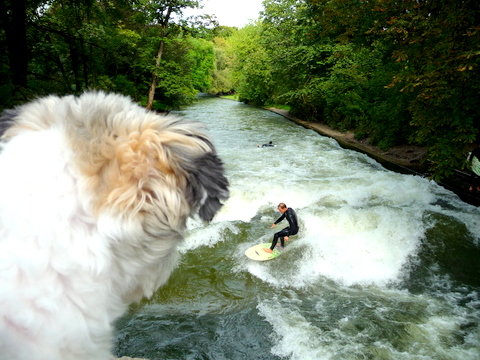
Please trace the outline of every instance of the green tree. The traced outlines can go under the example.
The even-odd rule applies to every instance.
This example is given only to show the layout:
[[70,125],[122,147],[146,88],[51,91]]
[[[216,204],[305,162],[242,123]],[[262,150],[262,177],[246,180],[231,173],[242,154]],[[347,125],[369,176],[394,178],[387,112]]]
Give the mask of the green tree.
[[[27,55],[17,65],[13,60],[3,63],[2,71],[13,73],[21,68],[26,81],[23,86],[23,101],[33,96],[52,92],[63,93],[80,92],[87,88],[96,88],[106,84],[112,62],[118,65],[123,61],[120,53],[133,49],[134,45],[127,49],[122,27],[127,21],[121,22],[123,18],[128,19],[133,10],[129,2],[122,0],[99,1],[85,0],[66,0],[44,1],[27,0],[24,25],[26,30],[26,39]],[[2,13],[2,25],[12,23],[14,19],[12,11],[4,6]],[[0,37],[0,46],[7,45],[8,41],[5,30]],[[7,96],[1,96],[2,102],[7,103]],[[19,47],[22,48],[22,42],[18,41]],[[7,83],[12,83],[11,76]],[[2,5],[9,4],[6,0]]]
[[264,2],[265,9],[262,24],[262,36],[261,41],[266,50],[271,64],[272,76],[275,80],[272,95],[272,101],[289,104],[295,114],[306,119],[317,119],[322,117],[325,105],[325,99],[320,88],[321,80],[328,71],[325,61],[330,54],[330,42],[328,38],[320,39],[312,35],[311,30],[316,26],[306,14],[303,1],[293,0],[269,0]]
[[28,53],[26,28],[27,12],[27,0],[0,0],[0,24],[3,30],[3,34],[6,44],[6,53],[8,58],[9,70],[11,78],[10,82],[12,86],[13,95],[18,91],[25,88],[27,84],[27,75]]
[[412,115],[412,124],[416,129],[413,137],[413,141],[427,146],[433,176],[437,179],[451,175],[456,168],[460,168],[464,162],[464,153],[468,145],[477,140],[480,123],[479,109],[476,104],[480,90],[478,66],[480,51],[480,4],[475,0],[401,1],[386,0],[374,8],[378,19],[376,26],[372,28],[371,32],[392,44],[394,58],[401,66],[389,86],[392,90],[414,95],[409,107]]
[[213,43],[203,39],[197,39],[189,36],[186,40],[191,50],[186,54],[186,61],[192,64],[191,71],[192,84],[193,88],[201,92],[206,92],[212,87],[212,76],[215,66],[215,55]]
[[231,44],[227,38],[234,33],[227,33],[229,34],[222,33],[221,36],[215,37],[213,41],[215,57],[215,66],[212,75],[212,85],[208,91],[212,94],[218,94],[227,93],[234,88],[232,80],[231,69],[232,71],[234,56],[235,53],[231,50]]
[[233,85],[238,94],[241,101],[252,102],[258,105],[262,105],[267,102],[273,90],[273,80],[271,74],[270,59],[261,43],[261,26],[258,24],[250,24],[237,31],[227,39],[231,46],[228,51],[234,52],[235,56],[227,55],[233,57],[232,71],[231,73]]
[[427,146],[431,169],[436,179],[449,175],[464,162],[464,150],[478,138],[479,117],[475,102],[479,92],[478,72],[479,38],[479,6],[476,1],[430,0],[401,1],[391,0],[372,1],[364,0],[265,0],[262,40],[271,61],[272,78],[282,80],[275,82],[271,96],[287,101],[298,114],[308,119],[321,119],[343,130],[354,128],[361,136],[371,136],[372,141],[384,148],[407,141]]
[[[196,6],[199,1],[156,1],[142,0],[133,2],[125,0],[30,0],[15,2],[4,0],[0,3],[1,16],[0,45],[4,61],[0,62],[0,72],[7,75],[8,81],[0,85],[1,100],[6,104],[14,84],[20,84],[30,92],[21,101],[33,96],[49,93],[76,93],[92,88],[125,93],[137,99],[143,98],[152,82],[152,74],[162,73],[163,85],[154,87],[165,92],[159,94],[159,98],[165,98],[172,103],[179,104],[180,99],[191,99],[193,89],[204,90],[210,86],[214,55],[212,45],[201,39],[195,42],[189,34],[205,38],[213,36],[213,30],[197,28],[213,21],[207,17],[203,18],[203,22],[188,22],[180,17],[183,6]],[[8,50],[8,44],[16,42],[7,37],[6,33],[12,34],[13,18],[12,5],[26,5],[25,12],[20,12],[26,20],[25,42],[28,56],[22,58],[25,64],[11,60],[17,55]],[[168,33],[162,33],[161,20],[163,15],[161,6],[176,12],[175,22],[171,21]],[[159,69],[156,59],[160,60],[159,53],[168,60],[165,71]],[[158,50],[160,45],[172,52],[169,56]],[[179,45],[178,51],[167,43]],[[185,91],[184,97],[178,94],[181,90]],[[13,71],[17,79],[12,82]],[[178,87],[174,83],[175,79],[179,81]],[[10,62],[19,66],[13,68]],[[172,78],[168,79],[166,74],[171,74]],[[191,77],[192,81],[187,81],[187,76]],[[25,80],[19,81],[22,75]]]
[[175,26],[174,19],[174,15],[181,16],[183,15],[183,11],[188,8],[195,8],[199,6],[199,1],[181,0],[145,0],[144,9],[150,22],[151,26],[155,26],[159,28],[159,41],[157,53],[155,57],[155,65],[153,70],[151,83],[148,95],[147,109],[151,109],[154,101],[155,93],[158,83],[158,73],[164,50],[166,38],[167,38],[169,29]]

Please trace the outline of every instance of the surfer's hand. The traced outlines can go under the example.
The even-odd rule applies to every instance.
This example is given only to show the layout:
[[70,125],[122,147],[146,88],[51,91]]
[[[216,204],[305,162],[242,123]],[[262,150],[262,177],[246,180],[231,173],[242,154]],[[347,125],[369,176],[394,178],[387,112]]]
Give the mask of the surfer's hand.
[[276,223],[272,224],[271,228],[273,228],[277,225],[275,224]]
[[286,235],[284,238],[284,241],[288,241],[289,239],[288,235],[287,237]]

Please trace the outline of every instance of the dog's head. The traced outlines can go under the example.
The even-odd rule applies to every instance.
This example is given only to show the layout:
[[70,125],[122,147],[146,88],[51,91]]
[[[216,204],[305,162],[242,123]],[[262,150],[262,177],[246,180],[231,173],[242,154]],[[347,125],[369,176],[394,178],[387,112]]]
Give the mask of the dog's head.
[[0,123],[6,129],[1,139],[5,141],[24,132],[45,130],[56,128],[64,131],[81,175],[93,188],[98,200],[95,208],[99,211],[118,208],[123,212],[130,210],[130,215],[145,211],[145,207],[154,206],[160,221],[167,222],[170,213],[190,215],[197,211],[203,220],[210,221],[221,206],[221,201],[228,199],[228,182],[224,175],[223,165],[203,125],[171,115],[164,116],[144,109],[134,104],[127,97],[99,92],[90,92],[76,98],[70,96],[62,98],[51,96],[3,113]]
[[[122,279],[123,293],[128,298],[151,294],[169,276],[175,256],[171,255],[182,238],[187,217],[198,213],[201,219],[209,221],[222,206],[221,202],[228,198],[228,182],[224,174],[223,165],[201,123],[189,121],[171,115],[163,116],[146,110],[135,104],[127,97],[99,92],[88,92],[77,98],[72,96],[62,97],[50,96],[5,112],[0,120],[5,130],[1,139],[5,145],[22,135],[51,133],[53,138],[59,138],[58,151],[65,152],[58,166],[71,180],[75,188],[79,217],[88,218],[90,227],[93,223],[101,237],[105,238],[113,254],[113,262]],[[41,153],[43,149],[30,149]],[[141,289],[137,288],[139,281]]]

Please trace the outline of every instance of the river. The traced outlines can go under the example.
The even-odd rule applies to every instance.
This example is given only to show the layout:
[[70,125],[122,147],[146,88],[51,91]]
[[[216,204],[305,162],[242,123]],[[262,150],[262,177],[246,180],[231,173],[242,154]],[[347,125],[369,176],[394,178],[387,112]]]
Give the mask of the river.
[[[336,141],[304,128],[272,112],[229,100],[199,96],[199,101],[177,113],[207,125],[225,165],[230,184],[231,197],[210,225],[194,219],[189,220],[186,240],[181,248],[182,260],[170,279],[152,298],[130,307],[129,312],[116,323],[114,354],[119,355],[151,359],[333,359],[395,359],[476,360],[480,358],[480,209],[464,203],[453,193],[422,177],[391,172],[364,154],[341,148]],[[280,222],[274,230],[269,227],[280,215],[276,208],[281,201],[296,210],[300,226],[299,234],[292,237],[280,258],[265,262],[256,262],[244,257],[244,251],[254,244],[271,241],[274,232],[287,225]],[[278,146],[271,148],[256,147],[269,141]]]

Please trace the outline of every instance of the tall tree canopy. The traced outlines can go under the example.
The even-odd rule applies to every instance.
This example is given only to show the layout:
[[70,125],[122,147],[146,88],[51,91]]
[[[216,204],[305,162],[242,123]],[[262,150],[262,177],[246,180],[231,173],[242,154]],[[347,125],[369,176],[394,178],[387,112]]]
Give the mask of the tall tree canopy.
[[[282,102],[290,105],[297,114],[307,119],[317,119],[342,130],[353,129],[358,137],[369,137],[373,143],[385,149],[394,145],[408,142],[428,146],[427,156],[433,176],[437,179],[449,175],[464,164],[465,151],[478,141],[480,121],[479,107],[475,106],[479,93],[478,69],[480,50],[480,3],[473,0],[265,0],[260,36],[251,50],[261,45],[265,53],[262,68],[269,69],[269,74],[263,74],[264,82],[252,81],[255,77],[249,77],[238,88],[241,96],[261,103]],[[257,67],[256,60],[242,55],[248,51],[238,51],[238,62],[242,68]],[[248,94],[259,88],[269,89],[267,97],[260,98]]]
[[155,66],[153,70],[152,79],[148,95],[147,109],[151,109],[153,104],[156,89],[159,81],[158,74],[168,33],[168,30],[175,24],[171,24],[173,21],[174,15],[182,15],[184,10],[187,8],[194,8],[199,6],[199,1],[183,0],[146,0],[144,8],[151,26],[158,26],[159,30],[159,39],[158,50],[156,56]]
[[[154,89],[160,91],[157,95],[166,106],[173,107],[191,101],[195,93],[208,87],[214,63],[212,44],[194,40],[191,34],[205,34],[212,31],[203,27],[215,21],[207,16],[207,21],[188,21],[181,16],[184,8],[200,6],[200,1],[117,0],[0,0],[0,45],[3,50],[0,71],[6,80],[0,86],[2,106],[10,106],[17,102],[22,102],[33,96],[51,93],[79,93],[87,89],[101,89],[121,92],[137,99],[146,99],[153,75],[155,79]],[[165,84],[159,84],[159,80],[169,79]],[[163,49],[169,48],[170,53],[165,55]],[[198,59],[206,59],[208,65]],[[153,103],[154,90],[150,101]],[[164,58],[165,64],[160,63]],[[157,77],[161,72],[162,78]]]
[[0,74],[4,80],[0,85],[0,106],[11,106],[37,95],[52,93],[78,93],[90,88],[121,92],[146,103],[147,108],[159,103],[168,108],[174,108],[193,100],[197,92],[223,93],[235,89],[242,101],[260,104],[287,104],[292,112],[305,119],[319,120],[341,130],[353,130],[358,138],[364,138],[383,149],[406,143],[425,145],[428,150],[427,159],[434,178],[446,177],[464,164],[465,152],[479,142],[480,115],[477,100],[479,96],[480,2],[472,0],[263,0],[264,10],[259,20],[239,29],[219,26],[212,14],[190,19],[183,18],[186,9],[200,7],[203,1],[177,0],[0,0]]

